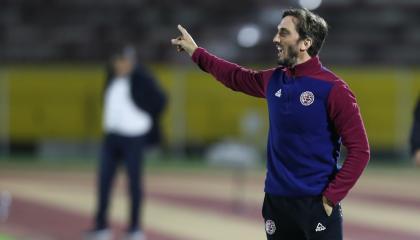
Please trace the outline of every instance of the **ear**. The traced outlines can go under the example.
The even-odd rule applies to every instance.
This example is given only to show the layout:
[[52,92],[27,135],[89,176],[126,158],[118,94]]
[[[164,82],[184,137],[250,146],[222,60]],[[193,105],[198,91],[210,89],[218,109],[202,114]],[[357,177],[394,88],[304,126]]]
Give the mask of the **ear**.
[[301,49],[300,49],[303,53],[303,51],[307,51],[312,45],[312,40],[311,38],[307,38],[303,40],[301,45]]

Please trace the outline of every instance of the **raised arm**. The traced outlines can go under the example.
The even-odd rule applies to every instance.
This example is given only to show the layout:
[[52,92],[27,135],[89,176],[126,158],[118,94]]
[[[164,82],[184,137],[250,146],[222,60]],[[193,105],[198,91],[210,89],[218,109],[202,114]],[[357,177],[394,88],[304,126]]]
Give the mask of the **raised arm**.
[[274,70],[274,69],[263,71],[255,71],[247,69],[219,58],[209,53],[204,48],[199,48],[190,35],[182,26],[178,25],[178,28],[182,35],[175,39],[172,39],[172,44],[176,46],[178,51],[184,51],[188,53],[196,64],[203,70],[211,74],[219,81],[233,90],[243,92],[249,95],[260,97],[265,97],[265,92],[270,78]]

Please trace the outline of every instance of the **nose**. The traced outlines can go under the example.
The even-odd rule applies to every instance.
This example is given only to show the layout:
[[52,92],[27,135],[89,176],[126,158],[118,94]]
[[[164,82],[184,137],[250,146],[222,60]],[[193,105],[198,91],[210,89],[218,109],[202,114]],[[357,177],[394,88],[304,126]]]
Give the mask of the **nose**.
[[280,41],[278,34],[275,34],[274,38],[273,39],[273,43],[279,43]]

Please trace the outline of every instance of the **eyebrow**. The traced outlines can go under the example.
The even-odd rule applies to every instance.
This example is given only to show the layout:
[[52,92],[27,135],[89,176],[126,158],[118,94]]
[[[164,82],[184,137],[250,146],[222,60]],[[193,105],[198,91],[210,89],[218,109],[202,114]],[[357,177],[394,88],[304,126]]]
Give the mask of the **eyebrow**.
[[278,28],[278,32],[283,32],[290,33],[290,31],[286,28],[285,28],[281,27],[283,28]]

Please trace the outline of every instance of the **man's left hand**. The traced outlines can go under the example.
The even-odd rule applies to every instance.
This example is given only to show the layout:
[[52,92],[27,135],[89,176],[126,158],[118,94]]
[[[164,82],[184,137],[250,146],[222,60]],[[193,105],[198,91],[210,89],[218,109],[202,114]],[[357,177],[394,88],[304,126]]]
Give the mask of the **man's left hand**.
[[322,196],[322,200],[325,212],[326,212],[327,216],[331,216],[333,209],[333,204],[324,196]]

